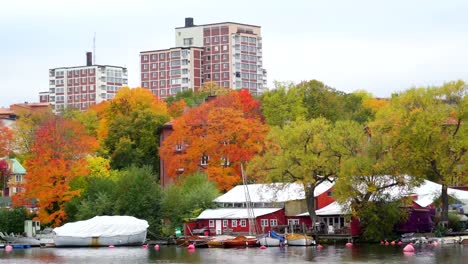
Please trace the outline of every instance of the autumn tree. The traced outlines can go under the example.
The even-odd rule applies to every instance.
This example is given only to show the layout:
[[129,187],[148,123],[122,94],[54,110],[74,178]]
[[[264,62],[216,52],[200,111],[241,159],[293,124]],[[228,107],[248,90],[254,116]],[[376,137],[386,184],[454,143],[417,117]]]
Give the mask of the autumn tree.
[[184,112],[187,106],[184,99],[180,99],[179,101],[176,101],[171,104],[170,105],[168,108],[168,113],[170,117],[175,118],[180,117]]
[[191,90],[186,90],[188,91],[183,91],[179,92],[175,95],[168,96],[165,100],[169,107],[175,102],[179,101],[182,99],[184,100],[188,107],[195,107],[200,105],[205,102],[206,99],[208,95],[207,93],[199,92],[201,91],[195,92]]
[[36,131],[34,144],[32,146],[30,155],[25,164],[28,172],[25,178],[25,192],[15,196],[14,204],[19,205],[30,199],[37,199],[37,204],[39,208],[39,213],[38,217],[40,221],[46,224],[50,223],[54,226],[60,225],[67,218],[64,208],[65,204],[73,197],[79,195],[80,190],[71,190],[69,184],[71,180],[78,176],[86,175],[88,171],[86,164],[86,157],[97,147],[96,140],[88,135],[83,127],[80,123],[59,117],[54,117],[53,119],[45,123]]
[[309,121],[301,120],[294,121],[287,124],[282,127],[273,127],[268,135],[266,148],[264,153],[253,160],[249,164],[248,174],[261,178],[269,182],[297,182],[303,184],[309,215],[313,222],[316,222],[314,195],[315,188],[323,182],[328,181],[335,181],[339,173],[341,164],[345,160],[351,156],[356,155],[358,147],[362,142],[362,127],[356,123],[351,121],[341,121],[335,124],[324,118],[317,118]]
[[393,152],[398,161],[401,170],[417,178],[434,181],[442,185],[441,193],[442,199],[442,221],[448,221],[448,202],[447,187],[453,185],[462,185],[468,182],[468,169],[466,165],[468,145],[467,108],[468,110],[467,85],[462,81],[448,82],[441,87],[413,88],[392,97],[388,105],[377,112],[376,122],[373,126],[375,131],[388,134],[394,145]]
[[159,135],[162,125],[169,120],[166,104],[153,95],[148,89],[140,88],[131,89],[127,88],[120,89],[115,98],[109,101],[101,108],[103,112],[98,113],[100,117],[100,125],[98,131],[98,137],[105,151],[110,158],[112,168],[117,169],[125,168],[134,164],[138,166],[147,165],[152,166],[155,171],[158,171],[159,165],[158,151],[159,145]]
[[2,121],[0,119],[0,158],[2,157],[9,156],[11,153],[13,149],[13,143],[14,137],[13,133],[8,127],[4,125]]
[[202,87],[198,89],[197,93],[203,93],[208,95],[209,96],[220,96],[228,94],[230,91],[230,89],[228,88],[223,87],[219,86],[216,82],[211,81],[209,82],[204,82]]
[[169,175],[173,177],[189,175],[199,170],[206,170],[209,179],[215,181],[220,190],[228,190],[241,181],[240,164],[249,160],[260,151],[267,128],[262,121],[259,105],[247,91],[233,91],[228,94],[220,97],[197,108],[191,109],[181,117],[174,120],[172,134],[164,141],[160,150],[160,154],[166,165]]

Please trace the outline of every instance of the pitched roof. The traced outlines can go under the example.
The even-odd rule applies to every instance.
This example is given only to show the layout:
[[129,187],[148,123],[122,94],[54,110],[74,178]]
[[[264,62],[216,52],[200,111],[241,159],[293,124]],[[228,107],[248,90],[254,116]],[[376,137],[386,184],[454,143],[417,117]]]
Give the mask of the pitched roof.
[[[248,219],[249,217],[247,208],[221,208],[217,209],[208,209],[203,211],[196,219]],[[276,212],[283,208],[252,208],[255,217],[261,216]]]
[[[305,195],[303,185],[298,183],[273,183],[269,184],[260,184],[238,185],[223,195],[215,199],[214,202],[219,203],[244,203],[246,200],[246,195],[245,188],[248,188],[248,193],[250,197],[250,201],[253,203],[258,203],[285,202],[295,200],[301,200],[305,199]],[[314,196],[316,197],[330,189],[335,184],[326,181],[315,187]]]
[[[318,210],[316,210],[316,215],[319,216],[338,215],[346,214],[345,213],[345,208],[337,202],[336,201]],[[309,213],[307,212],[299,214],[296,216],[309,216]]]
[[22,175],[26,174],[26,170],[21,164],[19,161],[13,158],[11,159],[7,159],[10,161],[11,169],[11,174],[17,175],[22,174]]

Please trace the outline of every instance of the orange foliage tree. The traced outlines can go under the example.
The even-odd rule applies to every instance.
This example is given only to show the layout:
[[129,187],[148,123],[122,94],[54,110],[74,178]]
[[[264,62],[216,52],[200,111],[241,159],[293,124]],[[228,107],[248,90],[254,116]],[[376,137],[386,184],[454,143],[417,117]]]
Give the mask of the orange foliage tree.
[[67,202],[75,196],[79,195],[80,190],[71,190],[69,185],[71,180],[78,176],[83,176],[87,175],[87,163],[86,158],[97,146],[96,140],[87,134],[83,125],[76,121],[54,116],[37,130],[35,136],[35,141],[32,147],[31,156],[27,159],[25,163],[27,170],[24,187],[25,191],[16,196],[13,201],[16,206],[24,205],[28,201],[32,199],[37,199],[37,205],[39,209],[38,219],[44,223],[49,223],[55,226],[60,225],[66,218],[64,207]]
[[14,138],[13,133],[9,128],[5,126],[1,120],[0,121],[0,158],[6,156],[8,156],[12,151],[12,147]]
[[184,112],[187,105],[184,99],[179,99],[181,100],[172,103],[168,108],[168,113],[172,118],[176,118],[181,116]]
[[241,181],[240,165],[252,159],[254,155],[261,151],[268,127],[263,123],[259,103],[255,101],[247,91],[232,91],[226,95],[221,96],[197,108],[191,109],[173,122],[173,131],[165,140],[160,149],[160,155],[166,165],[166,170],[170,177],[175,177],[189,175],[199,170],[205,170],[210,180],[214,180],[220,190],[225,191],[230,189]]

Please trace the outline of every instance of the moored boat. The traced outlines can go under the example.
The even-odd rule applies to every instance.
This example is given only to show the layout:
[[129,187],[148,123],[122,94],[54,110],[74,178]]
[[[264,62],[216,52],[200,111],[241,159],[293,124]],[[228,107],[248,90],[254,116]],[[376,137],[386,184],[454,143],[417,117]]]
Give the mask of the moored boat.
[[258,242],[256,237],[237,236],[233,239],[226,240],[223,242],[223,246],[226,248],[246,247],[254,247],[259,246]]
[[121,246],[142,245],[146,239],[148,225],[147,221],[128,216],[97,216],[92,219],[64,224],[66,225],[53,229],[56,235],[54,238],[54,242],[57,247],[72,247],[91,246],[95,247],[104,246]]
[[213,237],[208,243],[207,242],[209,248],[220,248],[224,247],[224,242],[228,240],[231,240],[235,238],[234,236],[222,235],[218,236]]
[[272,230],[269,233],[259,238],[258,240],[260,244],[260,245],[264,246],[271,247],[283,246],[285,243],[285,238],[281,235]]
[[286,234],[285,237],[289,246],[311,246],[315,245],[315,241],[312,237],[302,234]]

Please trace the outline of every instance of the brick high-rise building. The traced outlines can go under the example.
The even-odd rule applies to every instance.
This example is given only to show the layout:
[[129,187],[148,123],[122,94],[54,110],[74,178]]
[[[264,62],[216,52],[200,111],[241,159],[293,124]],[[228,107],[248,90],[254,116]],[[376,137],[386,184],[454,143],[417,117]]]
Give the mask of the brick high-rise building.
[[[161,98],[176,94],[181,89],[197,90],[205,82],[214,82],[223,87],[237,89],[246,88],[254,95],[261,94],[266,85],[266,71],[263,67],[261,30],[260,26],[229,22],[200,25],[194,25],[193,18],[185,18],[185,27],[179,27],[175,29],[176,48],[151,52],[140,52],[141,70],[141,86],[150,89]],[[202,64],[198,66],[198,57],[194,60],[188,60],[186,67],[195,79],[201,77],[202,84],[198,85],[197,80],[191,78],[178,80],[178,75],[174,76],[169,86],[166,78],[164,87],[157,87],[157,76],[165,70],[164,76],[171,76],[172,69],[166,65],[165,69],[152,68],[151,55],[165,53],[167,60],[167,55],[179,49],[188,51],[192,54],[200,52]],[[189,84],[184,86],[178,84],[179,82]],[[198,72],[201,65],[202,71]]]
[[64,67],[55,68],[49,70],[49,92],[40,92],[40,102],[50,102],[55,113],[59,112],[66,108],[71,107],[81,110],[85,110],[90,106],[109,99],[112,99],[120,88],[128,85],[127,73],[127,69],[119,66],[101,65],[93,65],[92,60],[92,52],[86,53],[87,61],[86,66]]

